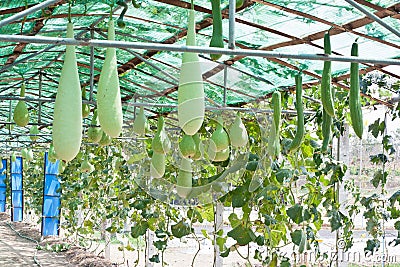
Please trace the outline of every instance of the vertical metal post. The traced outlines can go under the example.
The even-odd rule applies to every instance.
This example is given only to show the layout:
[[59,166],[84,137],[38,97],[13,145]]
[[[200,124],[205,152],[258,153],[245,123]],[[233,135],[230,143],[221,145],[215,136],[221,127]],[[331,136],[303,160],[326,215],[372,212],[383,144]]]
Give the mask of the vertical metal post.
[[104,252],[105,256],[105,259],[110,260],[111,250],[111,237],[110,233],[106,231],[109,225],[109,221],[110,220],[106,219],[103,224],[103,229],[105,244],[105,248]]
[[[10,100],[9,105],[9,115],[8,113],[9,117],[8,115],[9,119],[9,122],[12,123],[11,119],[12,109],[12,100]],[[11,136],[11,132],[12,124],[9,124],[8,127],[8,131]]]
[[[39,70],[39,99],[42,99],[42,72],[43,71]],[[40,100],[38,103],[38,123],[41,123],[41,106],[42,102]]]
[[227,65],[224,65],[224,83],[223,100],[223,106],[226,107],[227,97],[227,76],[228,74]]
[[235,17],[236,5],[236,1],[234,0],[229,0],[229,41],[228,48],[230,49],[234,49],[235,47]]
[[[92,45],[90,48],[90,91],[89,100],[92,101],[93,101],[93,97],[94,83],[94,48]],[[94,39],[94,29],[92,28],[91,27],[90,32],[91,39]]]
[[217,232],[223,227],[223,214],[224,208],[223,204],[219,201],[217,199],[215,210],[215,215],[214,213],[215,219],[215,223],[214,232],[215,230],[214,237],[214,243],[215,263],[214,267],[222,267],[223,265],[223,259],[220,255],[220,252],[219,247],[216,241],[217,236],[216,233]]
[[[382,218],[381,222],[382,232],[382,247],[381,266],[384,267],[386,262],[386,258],[385,251],[386,247],[385,234],[385,220],[383,215]],[[385,110],[385,118],[384,116],[385,128],[383,133],[383,137],[387,135],[387,113]],[[383,161],[382,166],[382,175],[385,175],[385,164]],[[385,208],[385,199],[383,199],[382,202],[382,212],[384,212]],[[382,190],[381,192],[382,196],[384,195],[385,191],[384,185],[382,182]],[[383,145],[382,148],[382,153],[385,154],[385,149]]]
[[[336,160],[341,161],[349,167],[350,158],[349,147],[350,149],[349,140],[349,125],[345,123],[343,134],[337,138]],[[338,182],[336,184],[336,202],[339,203],[339,208],[342,213],[346,213],[344,205],[347,198],[344,186],[345,181],[348,177],[349,173],[349,168],[345,174],[343,178],[342,183]],[[340,229],[336,231],[336,245],[335,243],[336,253],[335,266],[338,267],[339,265],[339,252],[344,248],[339,246],[339,241],[341,237],[341,231]]]
[[147,251],[146,252],[145,267],[153,267],[153,263],[151,261],[150,263],[150,258],[153,256],[155,251],[153,243],[154,239],[154,234],[152,231],[148,230],[147,231],[146,236],[147,248],[146,246]]

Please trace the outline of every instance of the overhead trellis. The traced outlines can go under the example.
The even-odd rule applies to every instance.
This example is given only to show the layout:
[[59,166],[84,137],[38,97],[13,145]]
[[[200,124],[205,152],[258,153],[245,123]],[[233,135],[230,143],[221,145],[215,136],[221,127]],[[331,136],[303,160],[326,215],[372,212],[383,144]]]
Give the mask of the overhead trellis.
[[[336,1],[321,0],[315,1],[280,1],[248,0],[235,12],[235,50],[247,49],[295,54],[323,54],[323,34],[331,28],[332,56],[349,56],[351,43],[358,37],[360,58],[400,59],[400,39],[394,32],[387,29],[344,0]],[[43,135],[38,141],[46,142],[50,140],[50,131],[46,126],[51,126],[54,101],[64,53],[64,45],[33,42],[29,43],[5,42],[1,41],[0,46],[0,134],[6,142],[10,140],[24,142],[29,141],[29,128],[14,127],[11,132],[8,128],[8,114],[15,104],[22,81],[27,83],[28,107],[33,110],[31,124],[37,123],[41,126]],[[294,87],[293,75],[302,69],[304,75],[304,89],[318,84],[321,77],[322,61],[306,59],[260,57],[241,55],[223,55],[218,62],[211,61],[209,54],[201,53],[204,83],[208,107],[232,106],[239,107],[268,98],[274,90],[288,90]],[[117,50],[125,124],[134,118],[132,106],[138,103],[148,104],[146,109],[151,117],[161,112],[172,112],[176,103],[181,53],[176,51],[145,50],[129,48]],[[138,42],[146,44],[185,45],[187,10],[190,6],[190,2],[165,0],[142,0],[139,8],[129,8],[125,16],[126,28],[117,30],[117,41]],[[68,1],[60,0],[51,5],[20,18],[0,28],[0,35],[15,35],[65,38],[68,9]],[[87,1],[76,1],[71,10],[76,40],[106,40],[107,19],[110,9],[107,1]],[[105,53],[104,47],[77,46],[77,57],[81,82],[90,95],[89,103],[95,104],[98,80]],[[372,1],[356,0],[355,2],[363,6],[395,31],[399,28],[400,5],[398,1]],[[205,0],[195,0],[197,31],[197,46],[207,48],[212,30],[211,3]],[[0,22],[37,5],[44,2],[33,0],[20,1],[0,1]],[[348,90],[349,62],[334,62],[332,66],[333,84]],[[360,66],[365,73],[377,70],[395,78],[400,79],[400,70],[387,68],[383,63],[366,63]],[[222,5],[224,38],[227,45],[232,36],[229,36],[229,1],[223,0]],[[376,96],[363,94],[374,102],[390,106],[389,102]],[[118,17],[122,10],[115,5],[114,18]],[[388,88],[390,93],[396,92]]]

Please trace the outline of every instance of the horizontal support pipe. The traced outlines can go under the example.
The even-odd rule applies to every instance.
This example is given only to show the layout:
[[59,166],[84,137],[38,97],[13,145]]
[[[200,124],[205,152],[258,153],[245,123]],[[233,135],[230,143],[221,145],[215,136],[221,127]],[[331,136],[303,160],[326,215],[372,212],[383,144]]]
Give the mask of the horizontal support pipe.
[[47,7],[58,2],[60,2],[60,0],[48,0],[34,6],[9,17],[5,19],[0,21],[0,27],[2,27],[18,20],[24,17],[37,11]]
[[[55,102],[55,98],[40,98],[22,97],[15,96],[9,95],[5,95],[7,96],[0,96],[0,100],[14,100],[30,102],[35,102],[44,103],[49,102],[47,103]],[[96,102],[95,101],[83,100],[82,99],[82,103],[87,104],[94,104],[95,106]]]
[[[206,106],[205,109],[208,110],[218,110],[246,112],[260,113],[264,113],[268,114],[273,113],[273,110],[259,109],[250,108],[234,107],[227,106],[227,107]],[[132,102],[128,102],[122,103],[127,106],[138,107],[144,106],[143,107],[159,108],[157,107],[166,108],[170,108],[177,109],[178,105],[174,104],[148,103],[144,103],[136,102],[130,101]],[[0,96],[0,100],[23,100],[29,102],[55,102],[55,98],[51,98],[43,99],[22,97],[4,96]],[[281,112],[285,114],[298,114],[293,110],[282,110]],[[96,105],[96,102],[94,101],[83,100],[83,103],[89,104]],[[48,125],[33,123],[28,124],[31,125],[51,126],[50,124]],[[306,115],[314,114],[314,112],[310,111],[305,111]],[[13,124],[15,123],[9,122],[0,122],[0,124]]]
[[268,51],[247,49],[234,49],[236,50],[222,48],[204,47],[188,46],[168,44],[149,43],[137,42],[114,41],[102,40],[94,40],[86,39],[78,40],[70,38],[45,37],[35,36],[6,35],[0,35],[0,41],[5,42],[36,43],[62,45],[90,46],[101,47],[105,47],[125,48],[151,50],[162,51],[191,52],[198,53],[213,54],[236,55],[272,58],[279,58],[296,59],[309,60],[330,61],[363,63],[392,65],[400,65],[400,60],[394,59],[380,59],[356,57],[335,56],[331,56],[320,54],[302,54],[280,53]]

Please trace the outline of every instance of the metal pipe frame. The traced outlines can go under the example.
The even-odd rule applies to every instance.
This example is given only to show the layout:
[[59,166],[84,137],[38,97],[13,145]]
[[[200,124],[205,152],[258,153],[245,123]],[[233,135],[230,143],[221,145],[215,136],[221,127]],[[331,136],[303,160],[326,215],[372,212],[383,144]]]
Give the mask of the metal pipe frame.
[[361,5],[356,2],[352,0],[344,0],[348,3],[372,19],[391,32],[396,35],[400,38],[400,31],[392,27],[385,22],[380,18],[374,14],[370,12]]
[[207,47],[185,46],[181,45],[165,44],[151,43],[118,41],[100,40],[80,39],[49,37],[32,36],[12,35],[0,35],[0,41],[5,42],[35,43],[61,45],[89,46],[102,47],[126,48],[146,50],[166,51],[185,52],[212,54],[237,55],[271,58],[302,59],[301,60],[333,61],[342,62],[365,63],[392,65],[400,65],[400,60],[394,59],[380,59],[356,57],[335,56],[331,56],[319,54],[302,54],[280,53],[268,51],[247,49],[231,49]]
[[[206,106],[205,109],[207,110],[236,111],[259,113],[264,113],[269,114],[274,112],[271,110],[252,108],[234,107],[228,106],[224,107],[220,106]],[[177,109],[178,105],[174,104],[150,103],[128,102],[123,104],[127,106],[138,107],[147,107],[158,108],[156,107],[164,108],[168,108]],[[0,100],[6,98],[6,100],[22,100],[34,102],[36,101],[49,102],[54,102],[56,99],[49,99],[41,100],[29,98],[28,99],[19,97],[13,97],[5,96],[7,97],[0,96]],[[282,110],[281,112],[285,114],[290,114],[294,115],[297,114],[295,110]],[[51,126],[51,124],[28,123],[31,125]],[[316,112],[310,111],[303,112],[307,115],[314,114]],[[84,101],[82,102],[95,105],[96,103],[93,101]],[[0,124],[15,124],[12,122],[0,122]]]
[[23,11],[9,17],[5,19],[0,21],[0,27],[6,26],[7,25],[17,20],[35,12],[42,9],[47,7],[60,1],[61,0],[48,0],[36,5]]
[[236,1],[234,0],[229,0],[229,39],[228,48],[231,49],[235,49],[235,19],[236,5]]
[[[56,43],[50,43],[48,44],[52,44],[39,51],[33,53],[19,60],[17,60],[10,64],[5,66],[0,69],[0,73],[2,73],[6,71],[16,65],[20,63],[22,63],[34,57],[52,49],[58,46],[58,44]],[[91,24],[90,27],[80,32],[76,35],[76,38],[79,38],[91,30],[89,29],[94,27],[110,15],[103,15],[103,16]],[[118,5],[113,11],[114,12],[122,8],[122,7]],[[61,52],[56,58],[57,58],[63,54],[65,52]],[[45,68],[50,65],[53,62],[51,61],[48,65],[43,68]]]

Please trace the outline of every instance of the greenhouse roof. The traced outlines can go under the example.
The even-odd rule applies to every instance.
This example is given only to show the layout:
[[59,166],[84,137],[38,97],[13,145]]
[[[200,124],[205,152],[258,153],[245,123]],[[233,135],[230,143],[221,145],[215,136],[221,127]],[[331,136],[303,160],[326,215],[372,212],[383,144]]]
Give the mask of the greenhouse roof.
[[[325,0],[303,1],[245,0],[244,5],[235,12],[235,44],[237,50],[248,49],[295,54],[323,54],[323,34],[330,29],[333,55],[349,57],[351,44],[358,38],[360,58],[400,59],[400,39],[396,34],[399,28],[400,2],[391,0],[355,0],[359,4],[376,16],[394,30],[389,30],[344,0],[329,1]],[[6,127],[10,112],[16,104],[23,79],[27,86],[28,107],[33,111],[31,123],[38,117],[44,136],[38,141],[49,142],[51,132],[46,126],[51,126],[54,101],[65,49],[64,45],[32,42],[24,43],[1,41],[0,46],[0,135],[4,141],[17,139],[21,142],[28,141],[29,127],[16,127],[11,131]],[[225,105],[238,107],[268,98],[274,90],[287,90],[294,86],[293,76],[301,69],[304,74],[304,89],[318,84],[321,77],[323,62],[319,60],[235,55],[224,55],[215,63],[208,54],[199,53],[202,63],[207,105],[214,108]],[[136,102],[152,104],[146,108],[149,116],[173,110],[176,104],[181,52],[134,49],[117,49],[122,99],[125,113],[125,122],[133,117],[132,106]],[[130,5],[125,17],[126,29],[117,28],[117,41],[185,46],[188,2],[176,0],[142,0],[138,9]],[[51,5],[12,22],[0,28],[0,35],[12,35],[52,37],[65,37],[69,3],[65,0],[60,0]],[[107,24],[110,8],[106,1],[75,0],[71,10],[76,40],[107,40]],[[76,46],[81,83],[88,91],[90,103],[95,104],[98,79],[105,55],[105,47]],[[195,0],[197,31],[197,46],[208,47],[212,32],[211,3],[204,0]],[[37,0],[14,0],[0,2],[0,26],[3,20],[41,3]],[[332,62],[333,84],[348,89],[349,62]],[[387,64],[369,64],[361,64],[364,73],[377,70],[400,80],[399,68],[387,68]],[[228,0],[222,0],[223,20],[223,31],[227,47],[229,36],[229,25]],[[391,105],[386,101],[375,96],[365,95],[382,104]],[[114,18],[118,17],[121,11],[120,7],[115,6]]]

